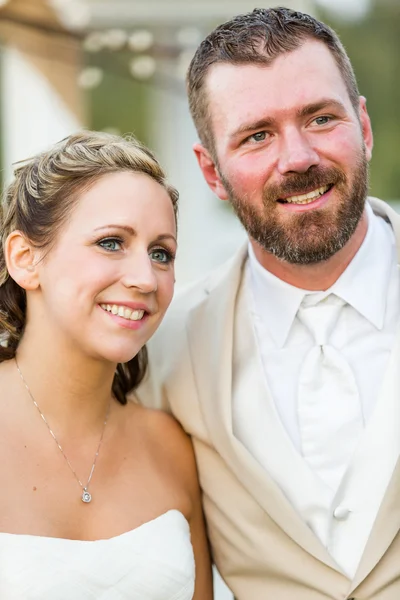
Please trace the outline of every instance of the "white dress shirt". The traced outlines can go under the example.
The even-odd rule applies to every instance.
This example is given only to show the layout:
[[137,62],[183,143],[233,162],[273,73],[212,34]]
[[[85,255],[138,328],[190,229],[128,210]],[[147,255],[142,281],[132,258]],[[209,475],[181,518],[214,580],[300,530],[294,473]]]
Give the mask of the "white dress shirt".
[[[245,306],[250,307],[249,318],[252,323],[260,361],[261,373],[265,378],[265,398],[253,398],[240,389],[233,393],[233,433],[277,483],[293,506],[348,576],[353,578],[400,451],[397,433],[389,433],[396,411],[390,403],[397,405],[397,394],[392,398],[386,388],[391,386],[389,379],[397,372],[393,352],[400,313],[400,278],[394,234],[390,225],[372,212],[367,204],[368,230],[360,249],[339,279],[326,292],[316,292],[299,289],[282,281],[264,269],[258,262],[251,247],[245,270],[243,287]],[[329,343],[341,352],[353,371],[360,396],[360,411],[364,426],[355,457],[350,465],[339,465],[345,474],[337,490],[329,488],[310,469],[301,455],[301,440],[297,415],[297,398],[299,375],[304,358],[314,343],[312,336],[296,315],[300,305],[308,293],[322,300],[332,293],[345,301]],[[379,436],[388,441],[387,447]],[[332,411],[338,408],[332,402]],[[377,455],[377,447],[383,450]]]
[[375,405],[394,341],[397,323],[400,315],[399,278],[394,234],[389,224],[374,214],[368,204],[368,231],[359,250],[344,272],[331,288],[323,292],[307,291],[293,286],[281,280],[263,268],[258,262],[250,245],[248,266],[250,273],[250,287],[253,304],[253,316],[255,329],[266,378],[282,423],[293,443],[299,452],[301,447],[297,415],[297,391],[300,369],[305,356],[314,344],[312,336],[296,315],[305,295],[311,294],[321,299],[333,294],[343,299],[345,303],[329,342],[341,352],[352,368],[360,394],[360,407],[364,423],[368,422]]

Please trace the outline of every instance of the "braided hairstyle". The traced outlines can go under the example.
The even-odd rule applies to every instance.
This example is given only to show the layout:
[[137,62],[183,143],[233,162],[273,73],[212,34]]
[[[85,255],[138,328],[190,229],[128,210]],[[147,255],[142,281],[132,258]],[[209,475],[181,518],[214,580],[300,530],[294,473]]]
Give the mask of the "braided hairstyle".
[[[66,138],[48,150],[18,164],[14,172],[14,180],[5,191],[0,208],[0,362],[14,358],[24,330],[26,317],[26,292],[9,275],[5,258],[5,244],[8,236],[17,229],[37,248],[49,250],[56,239],[57,235],[82,193],[100,177],[109,173],[124,171],[147,174],[165,188],[170,196],[176,218],[177,212],[178,192],[167,183],[164,172],[151,152],[133,137],[122,137],[100,132],[81,131]],[[143,378],[147,367],[147,352],[144,346],[136,356],[127,363],[118,364],[113,383],[113,393],[119,402],[126,404],[126,394],[137,386]]]

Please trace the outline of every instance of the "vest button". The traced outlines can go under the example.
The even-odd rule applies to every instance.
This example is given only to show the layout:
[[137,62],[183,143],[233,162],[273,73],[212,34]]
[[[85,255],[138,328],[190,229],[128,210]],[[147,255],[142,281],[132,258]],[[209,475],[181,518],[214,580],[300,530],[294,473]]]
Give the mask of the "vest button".
[[[335,519],[342,521],[347,519],[350,513],[351,512],[349,508],[343,506],[339,506],[333,511],[333,515]],[[348,600],[353,600],[349,598]]]

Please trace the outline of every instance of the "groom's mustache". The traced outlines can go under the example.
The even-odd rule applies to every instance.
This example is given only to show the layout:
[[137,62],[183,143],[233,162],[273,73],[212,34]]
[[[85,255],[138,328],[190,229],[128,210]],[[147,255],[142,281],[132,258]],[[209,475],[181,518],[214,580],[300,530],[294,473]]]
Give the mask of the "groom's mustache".
[[332,188],[335,185],[342,185],[347,183],[347,178],[343,171],[335,167],[324,168],[322,167],[313,167],[304,173],[296,173],[287,177],[284,182],[278,185],[271,184],[265,187],[263,195],[264,204],[269,205],[278,201],[284,202],[286,197],[305,194],[319,188],[326,187]]

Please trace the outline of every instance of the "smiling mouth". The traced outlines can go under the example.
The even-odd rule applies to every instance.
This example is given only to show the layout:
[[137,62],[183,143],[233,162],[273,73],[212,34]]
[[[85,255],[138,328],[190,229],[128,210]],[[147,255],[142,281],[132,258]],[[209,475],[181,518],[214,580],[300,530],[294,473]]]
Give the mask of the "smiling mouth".
[[145,310],[135,310],[122,305],[118,305],[114,304],[113,305],[107,304],[100,304],[100,306],[103,310],[112,314],[128,320],[135,321],[139,321],[147,314]]
[[303,205],[305,204],[309,204],[313,202],[332,188],[334,184],[330,184],[316,189],[305,194],[299,195],[295,195],[282,199],[278,199],[278,202],[283,203],[299,204]]

